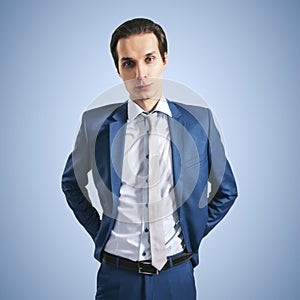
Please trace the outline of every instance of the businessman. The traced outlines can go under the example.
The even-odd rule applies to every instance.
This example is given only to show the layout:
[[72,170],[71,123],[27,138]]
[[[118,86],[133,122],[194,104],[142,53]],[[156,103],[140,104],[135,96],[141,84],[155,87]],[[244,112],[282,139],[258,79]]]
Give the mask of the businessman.
[[[73,151],[67,161],[62,180],[62,188],[68,203],[78,220],[90,235],[95,243],[95,257],[101,264],[98,274],[96,300],[131,300],[150,299],[191,300],[196,299],[196,294],[193,270],[199,263],[198,251],[201,241],[225,216],[237,197],[237,188],[231,168],[226,158],[223,146],[211,112],[208,108],[188,105],[175,102],[165,97],[163,91],[163,74],[168,62],[167,39],[161,26],[148,19],[138,18],[125,22],[116,29],[112,35],[110,46],[113,59],[118,73],[128,92],[128,100],[88,110],[83,114],[81,124]],[[92,205],[86,188],[90,170],[101,203],[102,213]]]

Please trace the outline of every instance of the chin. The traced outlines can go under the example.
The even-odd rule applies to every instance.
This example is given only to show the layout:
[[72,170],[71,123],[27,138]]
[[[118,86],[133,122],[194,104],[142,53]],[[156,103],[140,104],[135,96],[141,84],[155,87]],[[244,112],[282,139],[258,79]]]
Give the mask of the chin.
[[154,95],[156,94],[148,93],[134,93],[136,94],[131,94],[131,99],[137,101],[144,101],[149,100],[155,98],[160,98]]
[[136,92],[136,91],[133,93],[131,93],[131,99],[134,100],[139,100],[143,101],[157,99],[157,100],[160,99],[161,95],[161,92],[152,89],[151,91]]

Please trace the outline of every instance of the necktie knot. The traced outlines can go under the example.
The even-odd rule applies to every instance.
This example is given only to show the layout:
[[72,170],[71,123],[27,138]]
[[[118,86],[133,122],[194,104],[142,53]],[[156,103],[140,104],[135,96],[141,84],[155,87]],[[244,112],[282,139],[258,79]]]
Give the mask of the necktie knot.
[[149,128],[151,132],[154,132],[155,130],[157,118],[158,116],[157,117],[157,112],[153,112],[153,113],[146,115],[145,117],[149,125]]

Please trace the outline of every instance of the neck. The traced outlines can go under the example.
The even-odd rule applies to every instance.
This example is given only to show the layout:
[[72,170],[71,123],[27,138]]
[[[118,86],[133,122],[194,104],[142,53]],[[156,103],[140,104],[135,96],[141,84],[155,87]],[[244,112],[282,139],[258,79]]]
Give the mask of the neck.
[[144,110],[148,112],[150,112],[155,108],[157,104],[160,99],[161,98],[151,98],[147,99],[134,100],[132,100]]

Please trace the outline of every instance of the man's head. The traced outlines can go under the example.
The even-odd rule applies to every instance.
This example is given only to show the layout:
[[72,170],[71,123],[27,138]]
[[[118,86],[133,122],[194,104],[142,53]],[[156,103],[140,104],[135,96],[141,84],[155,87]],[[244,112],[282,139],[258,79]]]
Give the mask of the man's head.
[[125,85],[129,93],[132,100],[137,101],[143,101],[149,99],[155,100],[161,97],[161,81],[163,72],[167,62],[167,42],[165,34],[161,27],[150,20],[138,18],[128,21],[119,26],[112,35],[111,44],[111,51],[117,70]]
[[141,18],[134,18],[136,19],[129,20],[120,25],[114,32],[111,37],[110,48],[113,59],[118,72],[119,74],[119,58],[117,50],[117,46],[120,39],[127,38],[133,35],[138,35],[148,33],[152,33],[156,36],[158,44],[158,48],[163,62],[165,62],[167,53],[168,52],[167,47],[167,41],[165,33],[160,25],[155,23],[149,19]]

